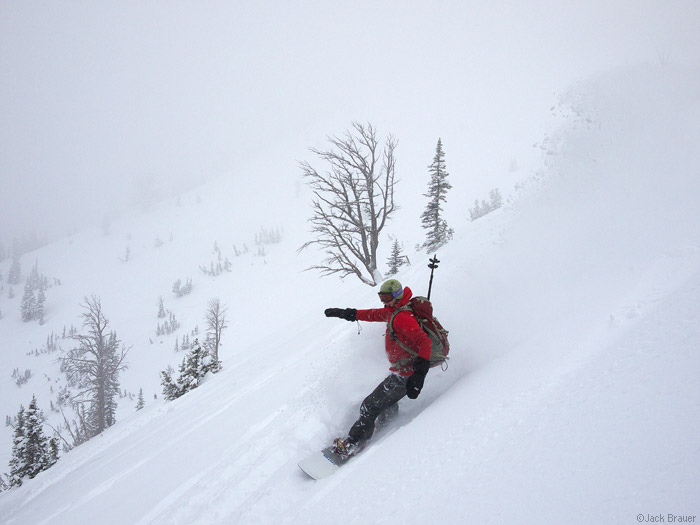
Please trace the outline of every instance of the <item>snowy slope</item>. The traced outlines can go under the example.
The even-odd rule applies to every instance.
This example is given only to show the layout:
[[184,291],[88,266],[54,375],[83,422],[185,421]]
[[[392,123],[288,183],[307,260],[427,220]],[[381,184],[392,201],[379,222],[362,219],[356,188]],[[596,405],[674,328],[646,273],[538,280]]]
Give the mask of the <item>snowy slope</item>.
[[[14,310],[1,302],[0,341],[20,363],[28,342],[78,316],[81,296],[98,293],[113,326],[132,349],[123,387],[133,393],[143,386],[148,402],[142,411],[133,414],[133,401],[122,400],[118,425],[62,458],[57,465],[19,488],[0,495],[0,515],[6,523],[465,523],[628,523],[653,514],[700,515],[697,492],[700,481],[700,300],[700,72],[658,68],[638,68],[610,73],[573,88],[555,111],[566,111],[563,125],[542,140],[543,162],[515,192],[512,204],[473,223],[455,224],[456,238],[441,252],[434,292],[439,317],[450,330],[454,356],[447,372],[431,371],[419,399],[402,401],[398,424],[377,436],[375,444],[328,481],[312,482],[295,467],[298,460],[348,429],[362,399],[386,374],[381,325],[351,324],[322,317],[326,306],[376,306],[375,291],[350,280],[323,279],[303,270],[315,254],[294,255],[304,235],[304,195],[288,199],[290,188],[269,188],[263,197],[275,209],[249,206],[261,200],[253,182],[235,190],[226,181],[142,216],[116,221],[110,236],[90,232],[32,254],[45,274],[60,277],[65,284],[49,290],[49,314],[46,326],[21,324]],[[151,399],[159,391],[157,370],[182,358],[173,352],[174,336],[154,339],[157,295],[163,295],[186,329],[201,321],[207,298],[218,295],[229,307],[230,326],[225,333],[224,370],[196,390],[171,404]],[[232,257],[233,273],[205,279],[196,268],[209,262],[214,240],[229,254],[262,227],[284,226],[284,242],[266,247],[268,255]],[[9,415],[35,391],[40,403],[49,396],[39,370],[55,370],[54,357],[40,356],[31,360],[34,380],[20,389],[4,382],[16,365],[3,361],[2,405]],[[413,265],[397,277],[419,294],[427,291],[426,255],[411,253]],[[175,278],[194,277],[194,293],[178,300],[168,293]],[[128,243],[134,256],[127,264],[118,260]],[[403,209],[421,209],[423,200],[416,197]],[[168,238],[174,239],[155,249],[153,237]]]

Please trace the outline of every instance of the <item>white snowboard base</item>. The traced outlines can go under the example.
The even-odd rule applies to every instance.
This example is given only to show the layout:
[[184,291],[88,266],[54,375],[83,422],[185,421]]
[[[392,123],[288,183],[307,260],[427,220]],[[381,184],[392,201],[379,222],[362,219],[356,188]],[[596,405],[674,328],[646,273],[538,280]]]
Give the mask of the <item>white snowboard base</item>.
[[315,480],[319,480],[327,477],[333,474],[347,461],[333,451],[333,447],[328,447],[320,451],[315,453],[299,462],[298,465],[300,469]]

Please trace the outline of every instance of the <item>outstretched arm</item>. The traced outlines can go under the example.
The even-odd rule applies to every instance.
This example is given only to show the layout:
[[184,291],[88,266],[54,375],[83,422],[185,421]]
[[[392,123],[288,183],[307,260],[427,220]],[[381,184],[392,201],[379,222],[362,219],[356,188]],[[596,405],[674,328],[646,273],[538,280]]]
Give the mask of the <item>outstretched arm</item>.
[[387,322],[391,316],[392,310],[385,308],[376,308],[378,309],[373,309],[357,310],[357,320],[361,321],[374,322]]

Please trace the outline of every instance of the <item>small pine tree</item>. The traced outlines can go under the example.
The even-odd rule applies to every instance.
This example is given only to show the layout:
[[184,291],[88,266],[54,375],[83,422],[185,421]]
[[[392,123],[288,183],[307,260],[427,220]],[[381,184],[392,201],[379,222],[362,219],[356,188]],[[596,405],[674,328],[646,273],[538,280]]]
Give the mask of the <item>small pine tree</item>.
[[469,208],[470,218],[472,222],[479,218],[483,216],[484,214],[483,210],[478,200],[478,199],[474,201],[474,206],[473,208]]
[[49,439],[49,466],[53,466],[57,462],[59,458],[59,448],[58,441],[55,436]]
[[33,290],[39,289],[42,280],[39,274],[38,269],[38,260],[33,267],[27,280],[27,282]]
[[474,221],[503,206],[503,200],[500,192],[497,188],[490,191],[489,194],[490,201],[483,200],[480,202],[475,199],[474,207],[469,209],[471,221]]
[[21,277],[21,264],[19,255],[13,255],[11,266],[9,270],[7,280],[8,284],[19,284]]
[[161,378],[161,384],[163,387],[163,393],[166,400],[172,400],[176,399],[181,396],[185,392],[181,392],[173,377],[174,370],[169,366],[166,370],[160,372]]
[[398,272],[399,268],[405,264],[405,258],[402,254],[401,246],[396,238],[392,246],[392,251],[387,263],[389,267],[388,276],[394,275]]
[[158,305],[158,318],[165,318],[166,316],[163,299],[162,296],[159,296]]
[[[192,291],[192,284],[191,279],[188,278],[183,286],[182,283],[181,278],[174,282],[172,290],[176,295],[177,297],[181,297],[188,294]],[[206,270],[202,270],[206,273],[210,273]]]
[[446,202],[446,193],[452,187],[446,180],[449,174],[446,170],[441,139],[438,139],[435,157],[434,155],[433,163],[429,166],[430,180],[428,187],[428,191],[424,196],[428,197],[429,201],[424,212],[421,216],[422,226],[427,230],[426,239],[424,246],[428,251],[433,251],[443,245],[452,238],[453,233],[453,229],[448,227],[447,222],[441,217],[442,207],[442,203]]
[[27,322],[37,318],[42,325],[44,320],[45,289],[47,285],[45,276],[40,275],[38,271],[38,263],[35,263],[25,283],[24,292],[20,305],[21,316],[24,322]]
[[36,300],[34,295],[34,291],[30,281],[28,279],[26,285],[25,283],[24,294],[20,304],[20,308],[22,320],[26,322],[30,321],[35,318],[36,312]]
[[503,200],[499,188],[494,188],[496,189],[491,190],[489,194],[490,200],[490,206],[491,210],[495,210],[501,208],[503,203]]
[[139,391],[136,409],[138,411],[145,407],[145,402],[143,394],[143,390],[141,387]]
[[194,348],[186,357],[183,361],[179,371],[180,373],[178,381],[181,386],[184,394],[185,393],[197,387],[201,379],[205,374],[204,366],[203,362],[206,351],[199,344],[195,344]]
[[36,305],[35,316],[39,321],[40,324],[44,325],[45,303],[46,298],[43,286],[39,290]]

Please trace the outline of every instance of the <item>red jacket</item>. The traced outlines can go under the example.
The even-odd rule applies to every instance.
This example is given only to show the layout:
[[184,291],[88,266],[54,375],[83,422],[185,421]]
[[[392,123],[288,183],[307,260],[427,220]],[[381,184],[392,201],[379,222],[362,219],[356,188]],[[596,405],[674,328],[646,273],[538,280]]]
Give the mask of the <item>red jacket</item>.
[[[394,331],[398,339],[425,359],[429,361],[431,353],[431,340],[421,328],[413,314],[409,311],[402,311],[397,314],[393,321]],[[388,359],[392,365],[389,370],[403,376],[409,376],[413,374],[412,362],[414,357],[403,349],[398,342],[392,340],[387,324],[387,330],[385,336],[385,347]],[[405,287],[402,299],[393,307],[386,306],[382,308],[374,309],[357,310],[357,321],[388,322],[395,310],[407,304],[413,295],[409,287]],[[403,364],[397,364],[401,359]]]

